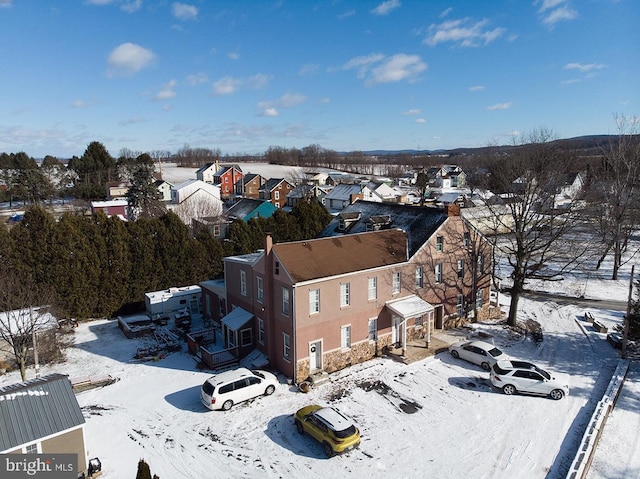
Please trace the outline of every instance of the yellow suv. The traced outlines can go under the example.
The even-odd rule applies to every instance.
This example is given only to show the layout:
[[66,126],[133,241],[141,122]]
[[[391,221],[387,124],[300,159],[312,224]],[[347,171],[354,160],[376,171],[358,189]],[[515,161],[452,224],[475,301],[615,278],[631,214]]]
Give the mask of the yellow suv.
[[297,429],[300,434],[307,433],[321,444],[327,457],[331,457],[336,454],[340,454],[359,446],[360,442],[360,432],[356,426],[336,409],[332,407],[324,407],[317,405],[309,405],[297,411],[294,416],[294,421]]

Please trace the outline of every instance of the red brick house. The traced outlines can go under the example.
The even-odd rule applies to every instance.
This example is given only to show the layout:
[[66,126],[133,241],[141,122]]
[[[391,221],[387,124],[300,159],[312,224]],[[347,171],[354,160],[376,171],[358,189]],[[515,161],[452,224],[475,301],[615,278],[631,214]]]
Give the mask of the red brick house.
[[260,191],[263,186],[267,181],[259,174],[247,173],[242,180],[236,183],[236,195],[251,199],[260,199]]
[[287,204],[287,195],[295,189],[295,185],[285,179],[279,178],[273,178],[268,180],[267,180],[260,192],[260,199],[268,200],[278,208],[281,208]]
[[[332,372],[372,358],[392,344],[405,347],[408,340],[422,337],[428,342],[433,328],[444,328],[474,313],[480,318],[488,314],[490,291],[490,260],[492,252],[490,244],[461,218],[456,207],[447,212],[438,209],[387,205],[387,211],[380,211],[380,204],[361,203],[360,218],[349,226],[355,232],[360,223],[366,230],[349,234],[335,233],[341,228],[339,219],[325,231],[327,237],[304,241],[275,244],[267,236],[264,250],[252,254],[225,258],[225,291],[203,288],[205,302],[226,307],[219,315],[227,314],[241,307],[243,323],[222,320],[226,334],[235,335],[239,342],[250,341],[268,357],[271,367],[278,369],[297,383],[320,371]],[[404,224],[405,230],[393,226],[394,221]]]
[[221,166],[219,170],[215,174],[213,178],[213,183],[220,186],[221,198],[227,198],[235,194],[235,186],[237,182],[242,180],[243,176],[242,171],[238,165],[228,165],[226,166]]

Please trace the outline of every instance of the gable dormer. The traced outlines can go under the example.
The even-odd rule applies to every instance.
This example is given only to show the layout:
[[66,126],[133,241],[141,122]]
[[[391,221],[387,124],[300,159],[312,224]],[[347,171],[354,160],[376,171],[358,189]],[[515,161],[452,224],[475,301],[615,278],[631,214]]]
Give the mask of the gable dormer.
[[366,220],[366,231],[376,231],[389,228],[391,224],[391,215],[374,215]]
[[348,213],[342,213],[338,215],[339,219],[338,231],[344,232],[348,230],[351,226],[359,221],[361,217],[361,212],[350,212]]

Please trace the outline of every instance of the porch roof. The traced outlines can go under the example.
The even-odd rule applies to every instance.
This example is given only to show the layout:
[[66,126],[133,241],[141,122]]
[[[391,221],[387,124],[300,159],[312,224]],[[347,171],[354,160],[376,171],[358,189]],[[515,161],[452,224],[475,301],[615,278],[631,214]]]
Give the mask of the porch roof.
[[247,311],[240,307],[237,307],[225,316],[221,320],[223,324],[227,326],[230,330],[236,331],[238,330],[252,319],[253,314]]
[[388,301],[387,300],[386,305],[391,311],[405,319],[413,318],[429,312],[434,311],[434,306],[415,295],[411,295],[404,298]]

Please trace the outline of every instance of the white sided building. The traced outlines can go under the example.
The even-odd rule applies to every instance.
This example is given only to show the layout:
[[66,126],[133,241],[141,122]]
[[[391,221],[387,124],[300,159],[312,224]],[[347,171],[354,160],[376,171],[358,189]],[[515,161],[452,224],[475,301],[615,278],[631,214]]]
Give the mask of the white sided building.
[[174,287],[164,290],[153,292],[145,293],[145,299],[146,311],[152,320],[163,318],[168,318],[177,313],[182,313],[186,310],[192,315],[197,315],[201,314],[201,286],[193,285],[182,287]]

